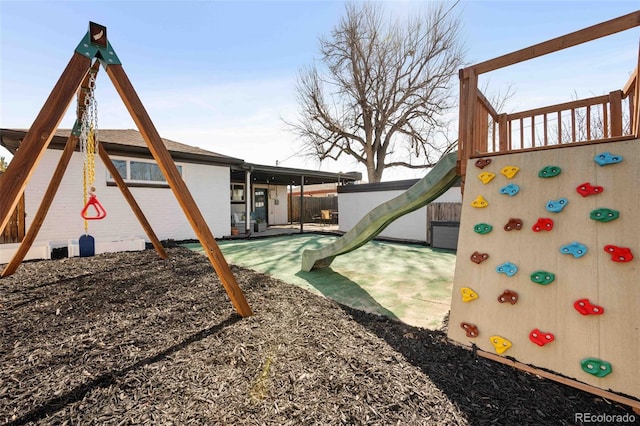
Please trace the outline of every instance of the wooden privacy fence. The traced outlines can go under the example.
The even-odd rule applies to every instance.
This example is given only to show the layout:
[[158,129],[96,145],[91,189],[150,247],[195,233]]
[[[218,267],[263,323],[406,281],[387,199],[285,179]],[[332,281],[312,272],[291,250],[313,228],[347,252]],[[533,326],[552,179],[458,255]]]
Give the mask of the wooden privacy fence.
[[[338,211],[338,197],[304,197],[304,213],[302,216],[302,222],[314,222],[314,216],[320,216],[322,210]],[[301,199],[300,195],[295,197],[291,197],[289,205],[288,222],[300,222],[301,213]]]

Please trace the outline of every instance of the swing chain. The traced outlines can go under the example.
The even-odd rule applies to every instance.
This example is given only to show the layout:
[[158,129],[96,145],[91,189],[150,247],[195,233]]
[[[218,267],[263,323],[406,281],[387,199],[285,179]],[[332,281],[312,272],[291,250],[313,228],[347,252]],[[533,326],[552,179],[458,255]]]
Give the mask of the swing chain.
[[[92,69],[89,76],[88,87],[83,88],[85,96],[83,102],[83,107],[79,108],[83,111],[79,140],[81,153],[83,158],[83,205],[87,206],[88,200],[88,185],[92,193],[96,190],[93,186],[95,179],[95,157],[98,147],[98,125],[97,120],[98,112],[97,101],[95,95],[95,91],[97,71]],[[85,219],[84,224],[85,234],[88,234],[88,223]]]

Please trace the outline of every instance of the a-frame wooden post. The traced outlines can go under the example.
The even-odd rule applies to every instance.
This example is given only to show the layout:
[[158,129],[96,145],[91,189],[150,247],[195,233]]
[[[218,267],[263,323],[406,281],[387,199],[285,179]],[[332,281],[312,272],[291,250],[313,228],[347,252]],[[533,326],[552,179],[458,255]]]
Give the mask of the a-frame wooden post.
[[[76,124],[69,137],[44,196],[28,230],[11,260],[0,274],[1,277],[12,275],[17,269],[33,244],[49,210],[78,142],[78,135],[85,111],[85,99],[89,91],[89,77],[99,71],[100,61],[95,61],[90,71],[85,77],[78,92],[78,104]],[[139,221],[160,257],[166,260],[168,256],[140,208],[107,154],[103,145],[99,145],[99,154]]]
[[[33,244],[49,210],[59,186],[77,145],[78,137],[76,133],[72,131],[68,138],[63,151],[38,209],[27,232],[22,240],[18,249],[15,253],[11,260],[0,274],[1,277],[12,275],[17,269]],[[88,86],[91,73],[97,73],[99,69],[99,63],[96,61],[84,78],[78,91],[78,103],[84,105],[84,99],[86,95],[84,88]],[[73,130],[81,123],[85,109],[78,108],[76,124]]]
[[237,312],[244,318],[253,314],[206,222],[178,171],[170,155],[108,41],[106,27],[90,22],[89,30],[77,48],[71,60],[26,136],[4,175],[0,180],[0,233],[4,229],[35,168],[39,162],[75,93],[89,71],[92,58],[98,58],[101,62],[142,135],[177,199],[221,281]]
[[0,233],[4,230],[33,172],[39,163],[68,107],[89,70],[91,66],[91,59],[75,52],[37,117],[20,145],[20,149],[15,154],[7,169],[0,179]]
[[243,317],[253,315],[235,279],[206,222],[178,171],[170,155],[121,65],[108,65],[106,71],[148,146],[199,240],[206,254],[211,262],[236,309]]
[[65,147],[39,207],[18,249],[11,260],[5,267],[0,276],[1,277],[12,275],[17,269],[34,242],[49,209],[75,149],[79,138],[72,133],[67,140]]

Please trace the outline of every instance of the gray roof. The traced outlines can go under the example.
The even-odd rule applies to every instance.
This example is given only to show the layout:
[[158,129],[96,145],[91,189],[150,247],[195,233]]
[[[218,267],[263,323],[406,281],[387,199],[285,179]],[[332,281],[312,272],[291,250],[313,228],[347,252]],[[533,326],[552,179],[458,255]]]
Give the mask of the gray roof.
[[[336,173],[312,170],[287,168],[247,163],[241,159],[224,155],[174,141],[165,138],[161,138],[174,160],[194,163],[229,166],[231,170],[231,181],[236,182],[245,182],[245,172],[251,172],[253,183],[266,183],[282,185],[300,185],[304,179],[304,184],[314,184],[334,182],[349,183],[361,180],[362,176],[359,172]],[[108,129],[100,129],[98,135],[99,141],[106,149],[109,155],[118,155],[145,158],[150,158],[151,154],[142,136],[137,130],[129,129],[124,130]],[[10,152],[15,153],[28,129],[0,129],[0,144],[6,147]],[[57,129],[49,146],[53,149],[63,149],[70,134],[71,129]]]
[[[110,155],[123,155],[143,157],[149,157],[151,154],[141,134],[137,130],[129,129],[122,130],[116,129],[100,129],[98,133],[99,142],[103,144]],[[181,143],[165,138],[161,138],[164,144],[174,159],[189,162],[232,165],[243,164],[244,160],[217,153]],[[27,133],[28,129],[0,129],[1,144],[8,148],[11,152],[15,152],[20,142]],[[67,139],[71,133],[71,129],[57,129],[49,147],[55,149],[63,149]]]

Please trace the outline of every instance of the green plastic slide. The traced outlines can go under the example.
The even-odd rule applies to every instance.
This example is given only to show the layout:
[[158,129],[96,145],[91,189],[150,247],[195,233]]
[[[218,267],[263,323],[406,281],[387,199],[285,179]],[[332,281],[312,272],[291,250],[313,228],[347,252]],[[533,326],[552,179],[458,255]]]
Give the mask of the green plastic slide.
[[360,220],[354,227],[333,243],[316,250],[305,250],[302,254],[302,271],[309,271],[329,266],[336,256],[350,252],[360,247],[374,238],[396,219],[420,208],[433,201],[449,189],[457,180],[456,168],[457,152],[452,152],[441,159],[427,175],[402,194],[376,207]]

